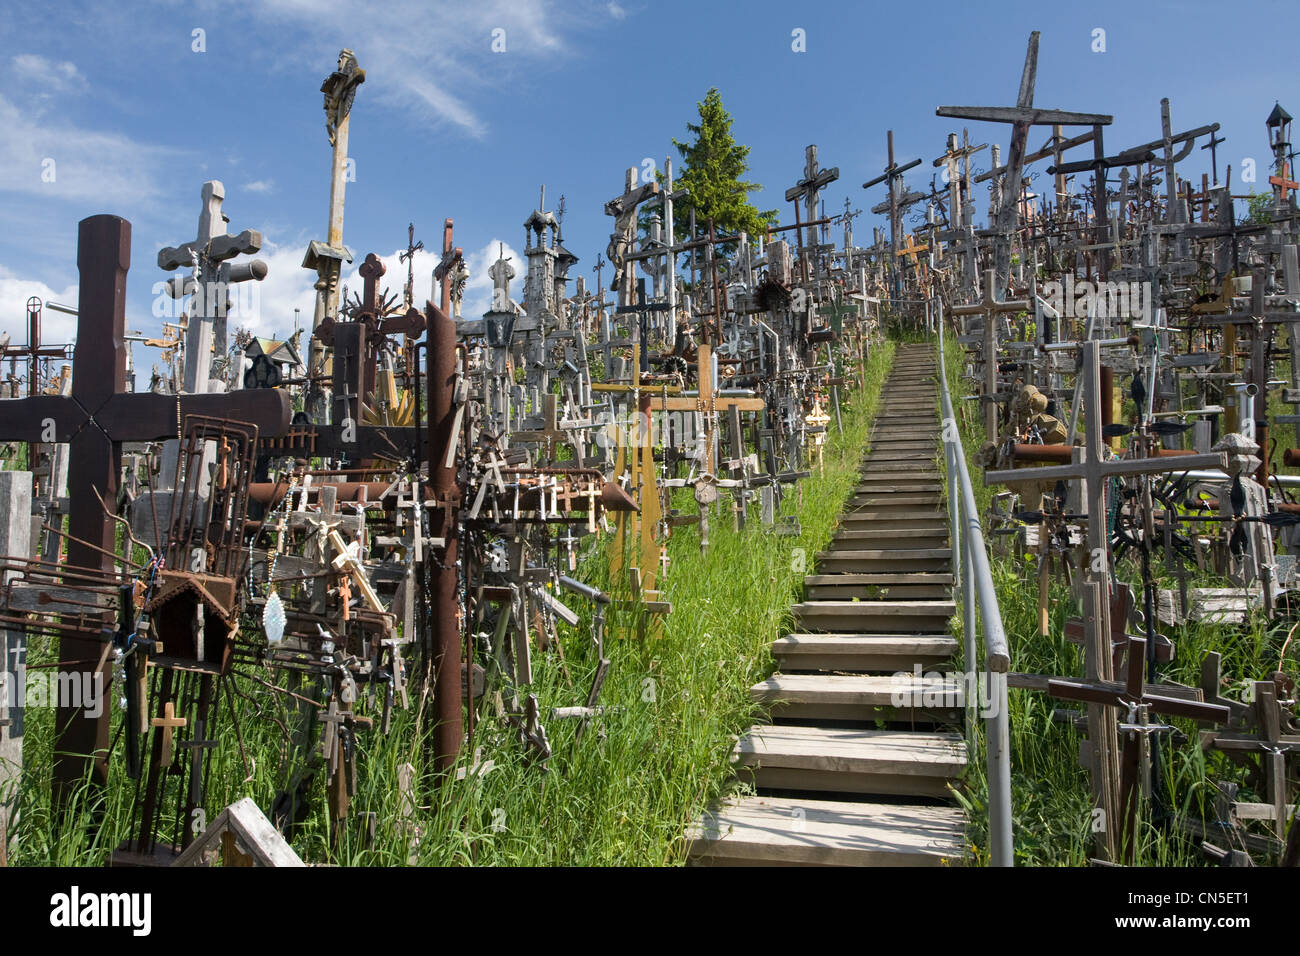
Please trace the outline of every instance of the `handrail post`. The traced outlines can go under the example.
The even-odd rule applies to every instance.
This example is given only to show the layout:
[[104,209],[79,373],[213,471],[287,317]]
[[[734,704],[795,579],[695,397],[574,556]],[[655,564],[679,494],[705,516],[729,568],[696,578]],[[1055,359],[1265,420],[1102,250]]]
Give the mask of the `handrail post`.
[[[938,348],[941,408],[946,459],[949,465],[950,514],[957,512],[952,553],[962,555],[963,634],[969,675],[980,674],[987,695],[981,704],[976,688],[977,706],[983,706],[985,721],[986,773],[988,792],[988,826],[990,857],[993,866],[1014,866],[1007,673],[1011,664],[978,510],[947,383],[943,338],[942,301],[935,306]],[[975,622],[977,605],[984,638],[985,659],[982,671],[976,661]]]

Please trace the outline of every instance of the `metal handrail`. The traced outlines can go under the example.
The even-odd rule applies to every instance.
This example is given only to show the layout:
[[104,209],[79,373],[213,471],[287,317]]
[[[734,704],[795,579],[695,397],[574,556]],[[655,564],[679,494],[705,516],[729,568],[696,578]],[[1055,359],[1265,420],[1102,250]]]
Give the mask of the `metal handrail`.
[[972,697],[981,705],[973,678],[977,670],[975,631],[977,606],[984,639],[984,678],[987,697],[982,703],[981,715],[985,718],[990,856],[993,866],[1014,866],[1007,676],[1010,660],[979,513],[947,382],[944,348],[944,325],[941,300],[935,301],[942,425],[942,439],[947,467],[948,495],[955,580],[960,581],[968,708]]

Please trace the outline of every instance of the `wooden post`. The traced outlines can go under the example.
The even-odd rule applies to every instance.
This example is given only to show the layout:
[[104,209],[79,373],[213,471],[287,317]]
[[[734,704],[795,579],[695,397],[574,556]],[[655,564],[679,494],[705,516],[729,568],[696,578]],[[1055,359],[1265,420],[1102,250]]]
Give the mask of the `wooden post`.
[[[22,767],[24,724],[26,634],[21,631],[0,629],[0,865],[6,864],[9,838],[15,818]],[[30,556],[30,524],[27,519],[31,509],[32,473],[23,471],[0,471],[0,558],[6,555],[25,560]],[[4,585],[13,573],[0,571],[0,585]]]

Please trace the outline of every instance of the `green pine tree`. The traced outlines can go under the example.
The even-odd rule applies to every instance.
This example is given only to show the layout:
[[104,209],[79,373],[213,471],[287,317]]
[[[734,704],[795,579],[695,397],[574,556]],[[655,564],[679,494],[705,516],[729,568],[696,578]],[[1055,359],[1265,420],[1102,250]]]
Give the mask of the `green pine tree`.
[[724,107],[718,89],[712,87],[697,106],[700,122],[687,124],[688,132],[694,136],[693,142],[671,141],[681,155],[684,167],[675,175],[674,188],[688,188],[689,196],[675,206],[675,231],[678,242],[688,238],[690,213],[694,208],[698,228],[704,229],[711,217],[718,233],[746,231],[751,237],[762,236],[768,226],[777,222],[777,209],[760,211],[749,201],[749,194],[762,188],[760,184],[744,181],[750,147],[736,144],[731,131],[733,119]]

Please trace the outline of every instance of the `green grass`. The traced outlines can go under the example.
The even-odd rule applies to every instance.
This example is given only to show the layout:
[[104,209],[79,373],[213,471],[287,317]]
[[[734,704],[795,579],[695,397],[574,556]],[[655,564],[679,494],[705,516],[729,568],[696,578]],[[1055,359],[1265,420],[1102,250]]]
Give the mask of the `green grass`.
[[[836,517],[854,486],[871,421],[894,350],[886,341],[871,350],[865,392],[847,397],[842,435],[832,424],[824,455],[824,474],[815,470],[783,502],[781,514],[799,516],[798,536],[764,530],[753,511],[747,529],[733,530],[727,494],[711,521],[709,553],[701,555],[697,528],[678,527],[669,541],[670,569],[661,586],[674,607],[660,638],[606,637],[606,655],[614,661],[599,701],[606,709],[577,741],[575,721],[548,720],[551,708],[583,703],[597,663],[586,607],[568,602],[584,616],[577,629],[560,628],[564,655],[534,653],[534,683],[523,690],[537,695],[554,754],[544,766],[533,760],[487,703],[480,710],[475,745],[487,772],[438,788],[424,772],[430,705],[396,713],[390,735],[366,735],[352,810],[376,813],[377,837],[369,843],[353,827],[340,834],[334,850],[326,824],[323,780],[312,791],[312,815],[292,839],[305,861],[359,865],[404,865],[412,851],[420,864],[529,865],[671,865],[683,862],[683,831],[711,800],[732,786],[728,759],[735,740],[758,716],[747,689],[774,670],[769,647],[788,624],[789,607],[800,598],[805,570],[830,539]],[[88,827],[85,806],[74,807],[78,817],[55,827],[49,801],[53,713],[31,710],[21,797],[20,841],[13,865],[100,864],[126,835],[134,787],[115,758],[100,828]],[[206,806],[209,816],[244,795],[266,810],[283,780],[284,697],[247,681],[235,681],[243,696],[233,698],[243,742],[242,753],[223,700],[220,742],[212,757]],[[422,834],[413,852],[397,781],[399,766],[409,762],[417,769],[416,808],[411,818]],[[609,585],[602,550],[586,554],[578,576],[600,586]],[[35,640],[32,661],[52,660],[51,641]]]

